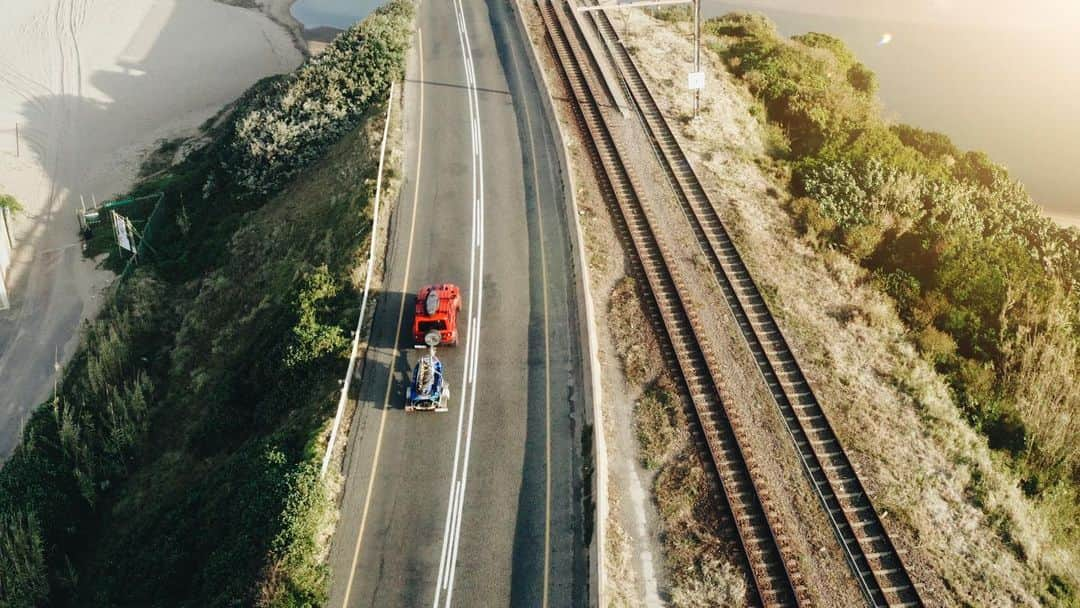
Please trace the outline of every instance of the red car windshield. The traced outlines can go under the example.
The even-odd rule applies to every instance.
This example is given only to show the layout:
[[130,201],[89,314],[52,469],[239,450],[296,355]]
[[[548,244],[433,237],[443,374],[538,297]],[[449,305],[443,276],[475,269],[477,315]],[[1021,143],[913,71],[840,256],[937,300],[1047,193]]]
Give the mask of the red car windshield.
[[420,333],[425,333],[432,330],[442,331],[446,329],[446,322],[439,320],[435,321],[423,321],[419,322],[418,327]]

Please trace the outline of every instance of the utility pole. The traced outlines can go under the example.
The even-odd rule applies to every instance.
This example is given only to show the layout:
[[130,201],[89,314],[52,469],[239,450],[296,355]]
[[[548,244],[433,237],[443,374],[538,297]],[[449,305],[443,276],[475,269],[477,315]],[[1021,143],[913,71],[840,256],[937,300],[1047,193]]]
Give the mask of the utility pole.
[[[694,20],[695,36],[694,69],[695,73],[701,73],[700,58],[700,45],[701,31],[700,14],[701,0],[694,0]],[[699,111],[700,93],[700,88],[694,89],[694,116],[696,117]]]
[[[694,56],[693,60],[694,70],[689,76],[688,83],[689,88],[694,91],[693,114],[697,117],[700,101],[700,89],[704,87],[704,75],[701,71],[700,53],[701,29],[700,8],[701,0],[635,0],[620,3],[616,0],[614,3],[596,4],[575,7],[575,10],[582,13],[592,11],[625,10],[635,8],[652,7],[679,4],[692,4],[694,33]],[[626,27],[624,22],[624,36]]]

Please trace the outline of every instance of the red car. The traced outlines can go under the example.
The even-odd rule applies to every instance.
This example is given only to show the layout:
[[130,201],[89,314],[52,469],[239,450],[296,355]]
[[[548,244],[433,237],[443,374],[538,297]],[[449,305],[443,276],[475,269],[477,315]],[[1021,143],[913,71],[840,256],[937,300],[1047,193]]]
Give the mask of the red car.
[[438,345],[455,345],[458,341],[457,319],[461,306],[460,288],[453,284],[446,283],[424,286],[416,296],[413,332],[415,345],[419,347],[433,345],[428,343],[426,337],[437,332],[439,338]]

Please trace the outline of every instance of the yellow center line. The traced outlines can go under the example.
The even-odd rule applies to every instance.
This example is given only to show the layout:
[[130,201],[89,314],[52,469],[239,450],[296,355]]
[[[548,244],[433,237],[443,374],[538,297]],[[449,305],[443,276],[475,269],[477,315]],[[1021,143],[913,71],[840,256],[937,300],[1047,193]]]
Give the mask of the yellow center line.
[[[393,385],[394,365],[398,352],[406,298],[402,295],[398,316],[393,349],[391,355],[387,383],[376,441],[375,449],[358,533],[356,539],[349,576],[342,605],[347,607],[350,597],[373,491],[378,465],[386,419],[389,409],[389,401]],[[408,287],[419,195],[422,153],[424,108],[424,89],[422,31],[417,27],[417,41],[420,77],[417,83],[419,90],[419,120],[417,134],[418,139],[414,191],[407,251],[401,294],[405,294]]]
[[[549,317],[548,282],[542,213],[539,186],[538,168],[536,158],[536,150],[531,122],[531,116],[527,101],[523,101],[530,152],[539,241],[543,290],[543,322],[545,361],[544,387],[545,401],[545,473],[546,477],[545,498],[544,564],[543,577],[542,606],[547,608],[548,604],[551,550],[550,546],[551,526],[551,419],[550,374]],[[511,54],[515,71],[521,75],[516,52],[511,44]]]

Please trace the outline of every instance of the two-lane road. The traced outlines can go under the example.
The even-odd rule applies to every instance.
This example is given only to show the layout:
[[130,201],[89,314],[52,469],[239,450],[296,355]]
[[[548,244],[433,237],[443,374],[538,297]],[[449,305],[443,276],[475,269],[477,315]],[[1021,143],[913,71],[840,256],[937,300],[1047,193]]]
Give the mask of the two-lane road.
[[[581,497],[582,369],[575,286],[557,141],[541,103],[543,93],[529,67],[526,44],[507,0],[463,2],[427,0],[419,5],[415,51],[405,83],[405,184],[390,227],[385,292],[380,297],[345,463],[346,481],[341,516],[331,550],[331,606],[581,606],[588,601]],[[464,289],[459,346],[439,349],[453,391],[449,414],[405,414],[402,397],[415,357],[409,333],[414,293],[423,284],[454,281]]]

